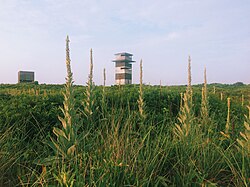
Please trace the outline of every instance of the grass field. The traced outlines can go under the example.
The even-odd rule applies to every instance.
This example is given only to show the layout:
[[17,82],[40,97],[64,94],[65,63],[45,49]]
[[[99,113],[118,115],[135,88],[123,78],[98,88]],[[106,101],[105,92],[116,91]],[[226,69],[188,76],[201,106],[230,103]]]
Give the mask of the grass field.
[[67,71],[66,85],[36,85],[30,84],[0,85],[0,186],[179,186],[250,186],[250,180],[250,86],[238,83],[233,85],[213,84],[192,85],[182,86],[151,86],[142,84],[142,65],[141,69],[141,81],[139,85],[114,86],[94,86],[92,71],[90,72],[86,87],[73,85],[69,54],[66,59]]

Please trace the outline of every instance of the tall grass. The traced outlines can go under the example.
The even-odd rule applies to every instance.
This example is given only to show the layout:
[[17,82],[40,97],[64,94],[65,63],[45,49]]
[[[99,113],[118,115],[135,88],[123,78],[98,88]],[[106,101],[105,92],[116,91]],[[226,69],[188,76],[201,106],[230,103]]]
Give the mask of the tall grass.
[[209,106],[208,99],[207,86],[207,82],[206,69],[205,67],[204,74],[204,84],[202,88],[202,97],[201,110],[201,114],[202,124],[205,125],[206,125],[206,124],[209,120]]
[[189,55],[188,62],[188,83],[186,91],[186,96],[187,96],[190,103],[191,105],[192,103],[193,97],[192,99],[193,95],[191,83],[192,81],[191,75],[192,77],[191,72],[191,58]]
[[140,80],[139,93],[139,97],[137,101],[138,103],[139,114],[141,121],[144,121],[146,117],[145,110],[145,104],[143,98],[143,70],[142,59],[140,62]]
[[[55,162],[56,164],[52,163],[53,167],[56,167],[57,169],[53,168],[52,172],[56,180],[60,186],[74,186],[76,175],[78,174],[77,165],[79,164],[77,159],[78,153],[78,147],[80,143],[79,141],[78,132],[79,126],[75,108],[74,92],[73,85],[73,74],[71,70],[70,58],[69,51],[69,38],[67,35],[66,42],[66,61],[67,75],[66,80],[65,91],[63,94],[64,97],[63,108],[61,108],[64,117],[59,117],[60,123],[61,121],[62,127],[60,128],[54,127],[53,132],[56,137],[55,140],[52,136],[50,145],[54,152],[54,157],[50,158],[52,162]],[[42,173],[43,178],[45,174],[45,169]]]
[[106,109],[107,109],[106,100],[106,92],[105,88],[106,86],[106,70],[104,67],[103,72],[103,83],[102,94],[101,107],[103,119],[104,119],[107,112]]
[[[17,170],[18,166],[14,164],[19,163],[19,162],[22,152],[21,150],[18,150],[20,143],[17,139],[14,139],[14,126],[15,128],[14,124],[12,127],[8,127],[0,136],[0,146],[1,144],[0,153],[0,186],[11,186],[15,184],[17,179],[15,175],[18,175]],[[11,152],[10,150],[16,150]]]
[[184,140],[190,133],[192,127],[191,127],[195,120],[193,112],[192,92],[191,79],[191,59],[189,55],[188,64],[188,85],[186,91],[183,96],[183,100],[181,104],[180,111],[178,116],[178,120],[180,124],[175,123],[175,127],[173,130],[175,137],[180,140]]
[[95,100],[93,92],[94,92],[93,77],[93,51],[94,50],[90,49],[90,66],[88,79],[87,83],[87,87],[84,93],[85,97],[82,104],[84,108],[83,113],[84,114],[86,119],[85,122],[87,126],[91,125],[93,122],[93,116],[94,104]]

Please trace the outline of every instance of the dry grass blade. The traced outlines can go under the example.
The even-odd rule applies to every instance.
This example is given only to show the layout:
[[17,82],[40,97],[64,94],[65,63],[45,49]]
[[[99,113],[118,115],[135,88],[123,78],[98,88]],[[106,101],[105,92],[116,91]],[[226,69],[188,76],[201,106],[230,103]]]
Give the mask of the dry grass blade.
[[94,87],[93,84],[93,52],[91,48],[90,53],[90,70],[88,79],[87,83],[87,87],[85,93],[85,100],[83,101],[84,111],[84,115],[86,116],[88,124],[92,122],[92,116],[94,108],[94,96],[93,91]]
[[175,124],[175,128],[173,130],[175,137],[180,140],[188,136],[191,129],[191,125],[194,119],[192,112],[192,108],[190,108],[190,101],[188,99],[187,93],[185,93],[183,97],[183,105],[180,110],[178,120],[180,124]]
[[146,116],[145,113],[145,104],[143,98],[143,74],[142,63],[142,59],[140,62],[140,82],[139,95],[139,99],[137,100],[138,104],[139,111],[140,117],[143,121],[144,120]]
[[204,74],[204,86],[202,88],[202,96],[201,111],[201,116],[203,125],[205,125],[209,120],[208,104],[207,88],[207,82],[206,69],[205,67]]
[[65,91],[63,94],[64,98],[63,107],[61,109],[64,115],[64,117],[58,117],[62,125],[62,129],[61,129],[54,127],[53,132],[56,136],[57,138],[55,141],[52,137],[50,146],[54,149],[55,153],[66,159],[67,158],[71,158],[76,154],[76,150],[72,151],[71,147],[76,147],[77,141],[77,132],[78,128],[76,125],[76,120],[77,122],[74,105],[75,106],[74,96],[73,83],[73,73],[71,72],[71,68],[69,50],[69,38],[67,35],[66,42],[66,61],[67,75],[66,80]]

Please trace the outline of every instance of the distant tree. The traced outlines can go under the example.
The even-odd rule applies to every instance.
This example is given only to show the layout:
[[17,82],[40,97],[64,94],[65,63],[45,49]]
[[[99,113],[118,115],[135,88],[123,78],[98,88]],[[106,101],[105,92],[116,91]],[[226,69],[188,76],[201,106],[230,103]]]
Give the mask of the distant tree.
[[244,86],[244,83],[242,82],[237,82],[232,85],[236,86]]

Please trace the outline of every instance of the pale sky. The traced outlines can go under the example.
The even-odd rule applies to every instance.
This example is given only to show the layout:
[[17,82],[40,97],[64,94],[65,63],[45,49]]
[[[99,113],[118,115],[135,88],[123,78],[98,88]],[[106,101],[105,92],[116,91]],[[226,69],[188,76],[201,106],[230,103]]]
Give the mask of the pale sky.
[[144,83],[159,84],[161,79],[162,85],[187,84],[187,68],[189,54],[192,60],[192,84],[203,83],[203,69],[207,68],[208,83],[232,83],[240,81],[249,84],[250,80],[250,0],[0,0],[0,83],[16,83],[18,70],[30,70],[35,71],[35,78],[39,83],[56,84],[64,83],[66,74],[65,59],[65,44],[66,34],[70,37],[70,51],[73,76],[76,84],[86,84],[89,70],[89,50],[93,47],[94,63],[94,82],[99,86],[103,81],[103,68],[106,68],[108,85],[114,84],[114,54],[120,52],[128,52],[134,54],[133,59],[137,61],[133,66],[133,83],[139,83],[139,60],[143,59]]

